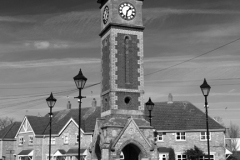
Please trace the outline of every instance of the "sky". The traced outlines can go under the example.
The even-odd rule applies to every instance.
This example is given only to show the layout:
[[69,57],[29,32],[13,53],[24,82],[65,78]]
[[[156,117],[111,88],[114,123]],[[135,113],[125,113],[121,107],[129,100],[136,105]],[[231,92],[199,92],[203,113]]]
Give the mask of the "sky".
[[[90,107],[93,98],[97,98],[97,104],[100,105],[100,85],[94,85],[101,81],[100,53],[100,12],[97,0],[42,0],[38,1],[26,0],[9,0],[0,2],[0,117],[12,117],[21,122],[25,115],[44,115],[48,113],[49,109],[45,100],[52,93],[58,99],[52,111],[64,110],[68,101],[72,103],[72,108],[77,108],[78,104],[74,97],[79,96],[72,78],[78,74],[80,67],[88,80],[82,93],[88,98],[83,99],[82,107]],[[208,110],[211,117],[221,117],[226,127],[231,123],[240,125],[240,16],[240,0],[234,0],[152,0],[145,0],[143,5],[144,39],[144,62],[145,84],[145,102],[150,96],[153,102],[162,102],[168,100],[168,94],[172,93],[174,101],[188,101],[204,111],[204,98],[199,87],[203,82],[204,77],[212,88],[208,97],[209,106]]]

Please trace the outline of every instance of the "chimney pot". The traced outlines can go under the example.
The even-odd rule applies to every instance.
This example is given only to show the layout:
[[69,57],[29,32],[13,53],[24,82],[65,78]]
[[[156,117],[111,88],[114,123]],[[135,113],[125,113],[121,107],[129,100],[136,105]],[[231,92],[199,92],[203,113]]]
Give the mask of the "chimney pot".
[[67,109],[71,109],[71,104],[69,100],[67,104]]
[[168,104],[172,104],[173,102],[173,97],[171,93],[169,93],[168,98]]
[[95,98],[93,98],[92,103],[92,107],[97,107],[97,102]]

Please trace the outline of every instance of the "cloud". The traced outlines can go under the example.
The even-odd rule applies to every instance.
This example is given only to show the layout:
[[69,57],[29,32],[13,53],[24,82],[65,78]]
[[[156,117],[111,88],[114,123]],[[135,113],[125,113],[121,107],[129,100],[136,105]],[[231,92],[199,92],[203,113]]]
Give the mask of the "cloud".
[[221,15],[232,14],[240,14],[240,11],[228,10],[206,9],[185,9],[169,8],[165,8],[159,7],[157,8],[151,8],[143,9],[143,15],[149,15],[156,16],[167,15],[171,15],[178,14],[176,15],[185,14],[217,14]]
[[26,42],[23,44],[27,47],[32,47],[38,49],[62,49],[70,47],[69,44],[69,42],[57,41],[34,41],[32,42]]
[[35,22],[35,20],[29,19],[22,17],[16,16],[12,17],[14,16],[0,16],[0,22],[13,22],[24,23],[28,22],[27,23],[31,22]]
[[50,47],[50,43],[46,41],[41,41],[43,42],[34,42],[34,47],[36,47],[38,49],[46,49]]
[[0,63],[0,67],[1,69],[6,68],[27,68],[44,67],[60,66],[71,65],[88,64],[93,64],[100,63],[100,60],[98,59],[87,59],[80,58],[82,59],[78,59],[74,58],[76,59],[65,59],[59,60],[55,59],[45,60],[29,61],[13,62],[2,62]]

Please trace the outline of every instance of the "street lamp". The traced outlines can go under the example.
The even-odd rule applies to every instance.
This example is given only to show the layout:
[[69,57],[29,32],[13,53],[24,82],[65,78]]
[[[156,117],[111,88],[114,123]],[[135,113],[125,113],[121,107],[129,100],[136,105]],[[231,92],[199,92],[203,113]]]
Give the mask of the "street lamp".
[[74,78],[73,76],[73,78],[75,82],[76,86],[79,90],[79,96],[74,98],[78,98],[79,102],[79,121],[78,136],[78,160],[80,160],[80,139],[81,135],[80,137],[81,120],[81,108],[82,98],[87,98],[83,96],[82,96],[81,92],[84,87],[87,80],[87,79],[82,73],[81,68],[79,72]]
[[50,120],[49,124],[50,126],[49,141],[49,160],[51,159],[51,131],[52,117],[53,113],[52,115],[52,109],[54,106],[57,100],[54,98],[52,92],[50,95],[46,100],[47,103],[50,109],[50,113],[49,114]]
[[208,120],[208,106],[207,97],[209,94],[211,88],[207,83],[206,79],[204,77],[204,81],[203,83],[200,87],[205,98],[205,102],[206,116],[206,121],[207,133],[207,137],[208,153],[208,160],[210,160],[210,152],[209,139],[209,135]]
[[154,104],[151,100],[151,98],[149,98],[148,102],[145,103],[146,107],[147,108],[149,112],[149,117],[148,115],[149,118],[150,126],[152,126],[151,123],[152,118],[151,111],[153,110],[154,106]]

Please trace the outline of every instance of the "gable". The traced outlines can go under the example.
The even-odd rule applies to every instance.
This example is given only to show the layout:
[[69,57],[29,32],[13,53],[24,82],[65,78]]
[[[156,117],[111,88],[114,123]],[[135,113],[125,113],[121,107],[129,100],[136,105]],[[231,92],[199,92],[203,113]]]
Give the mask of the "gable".
[[33,132],[32,127],[30,125],[28,119],[27,121],[27,117],[23,122],[23,124],[20,128],[20,133],[26,133]]
[[[66,130],[70,127],[74,127],[78,128],[78,125],[73,118],[71,118],[60,131],[58,134],[60,135]],[[81,129],[80,128],[81,134],[82,136],[84,133],[85,132]]]
[[27,133],[34,133],[34,132],[27,118],[25,117],[21,124],[19,129],[16,135],[17,137],[18,134]]
[[146,129],[143,134],[133,119],[131,118],[120,133],[116,138],[113,143],[112,147],[120,148],[122,145],[122,143],[117,143],[119,142],[123,142],[128,143],[128,141],[134,140],[140,142],[140,144],[143,144],[143,146],[149,146],[147,147],[152,148],[152,145],[148,139],[150,137],[151,133],[151,129]]

